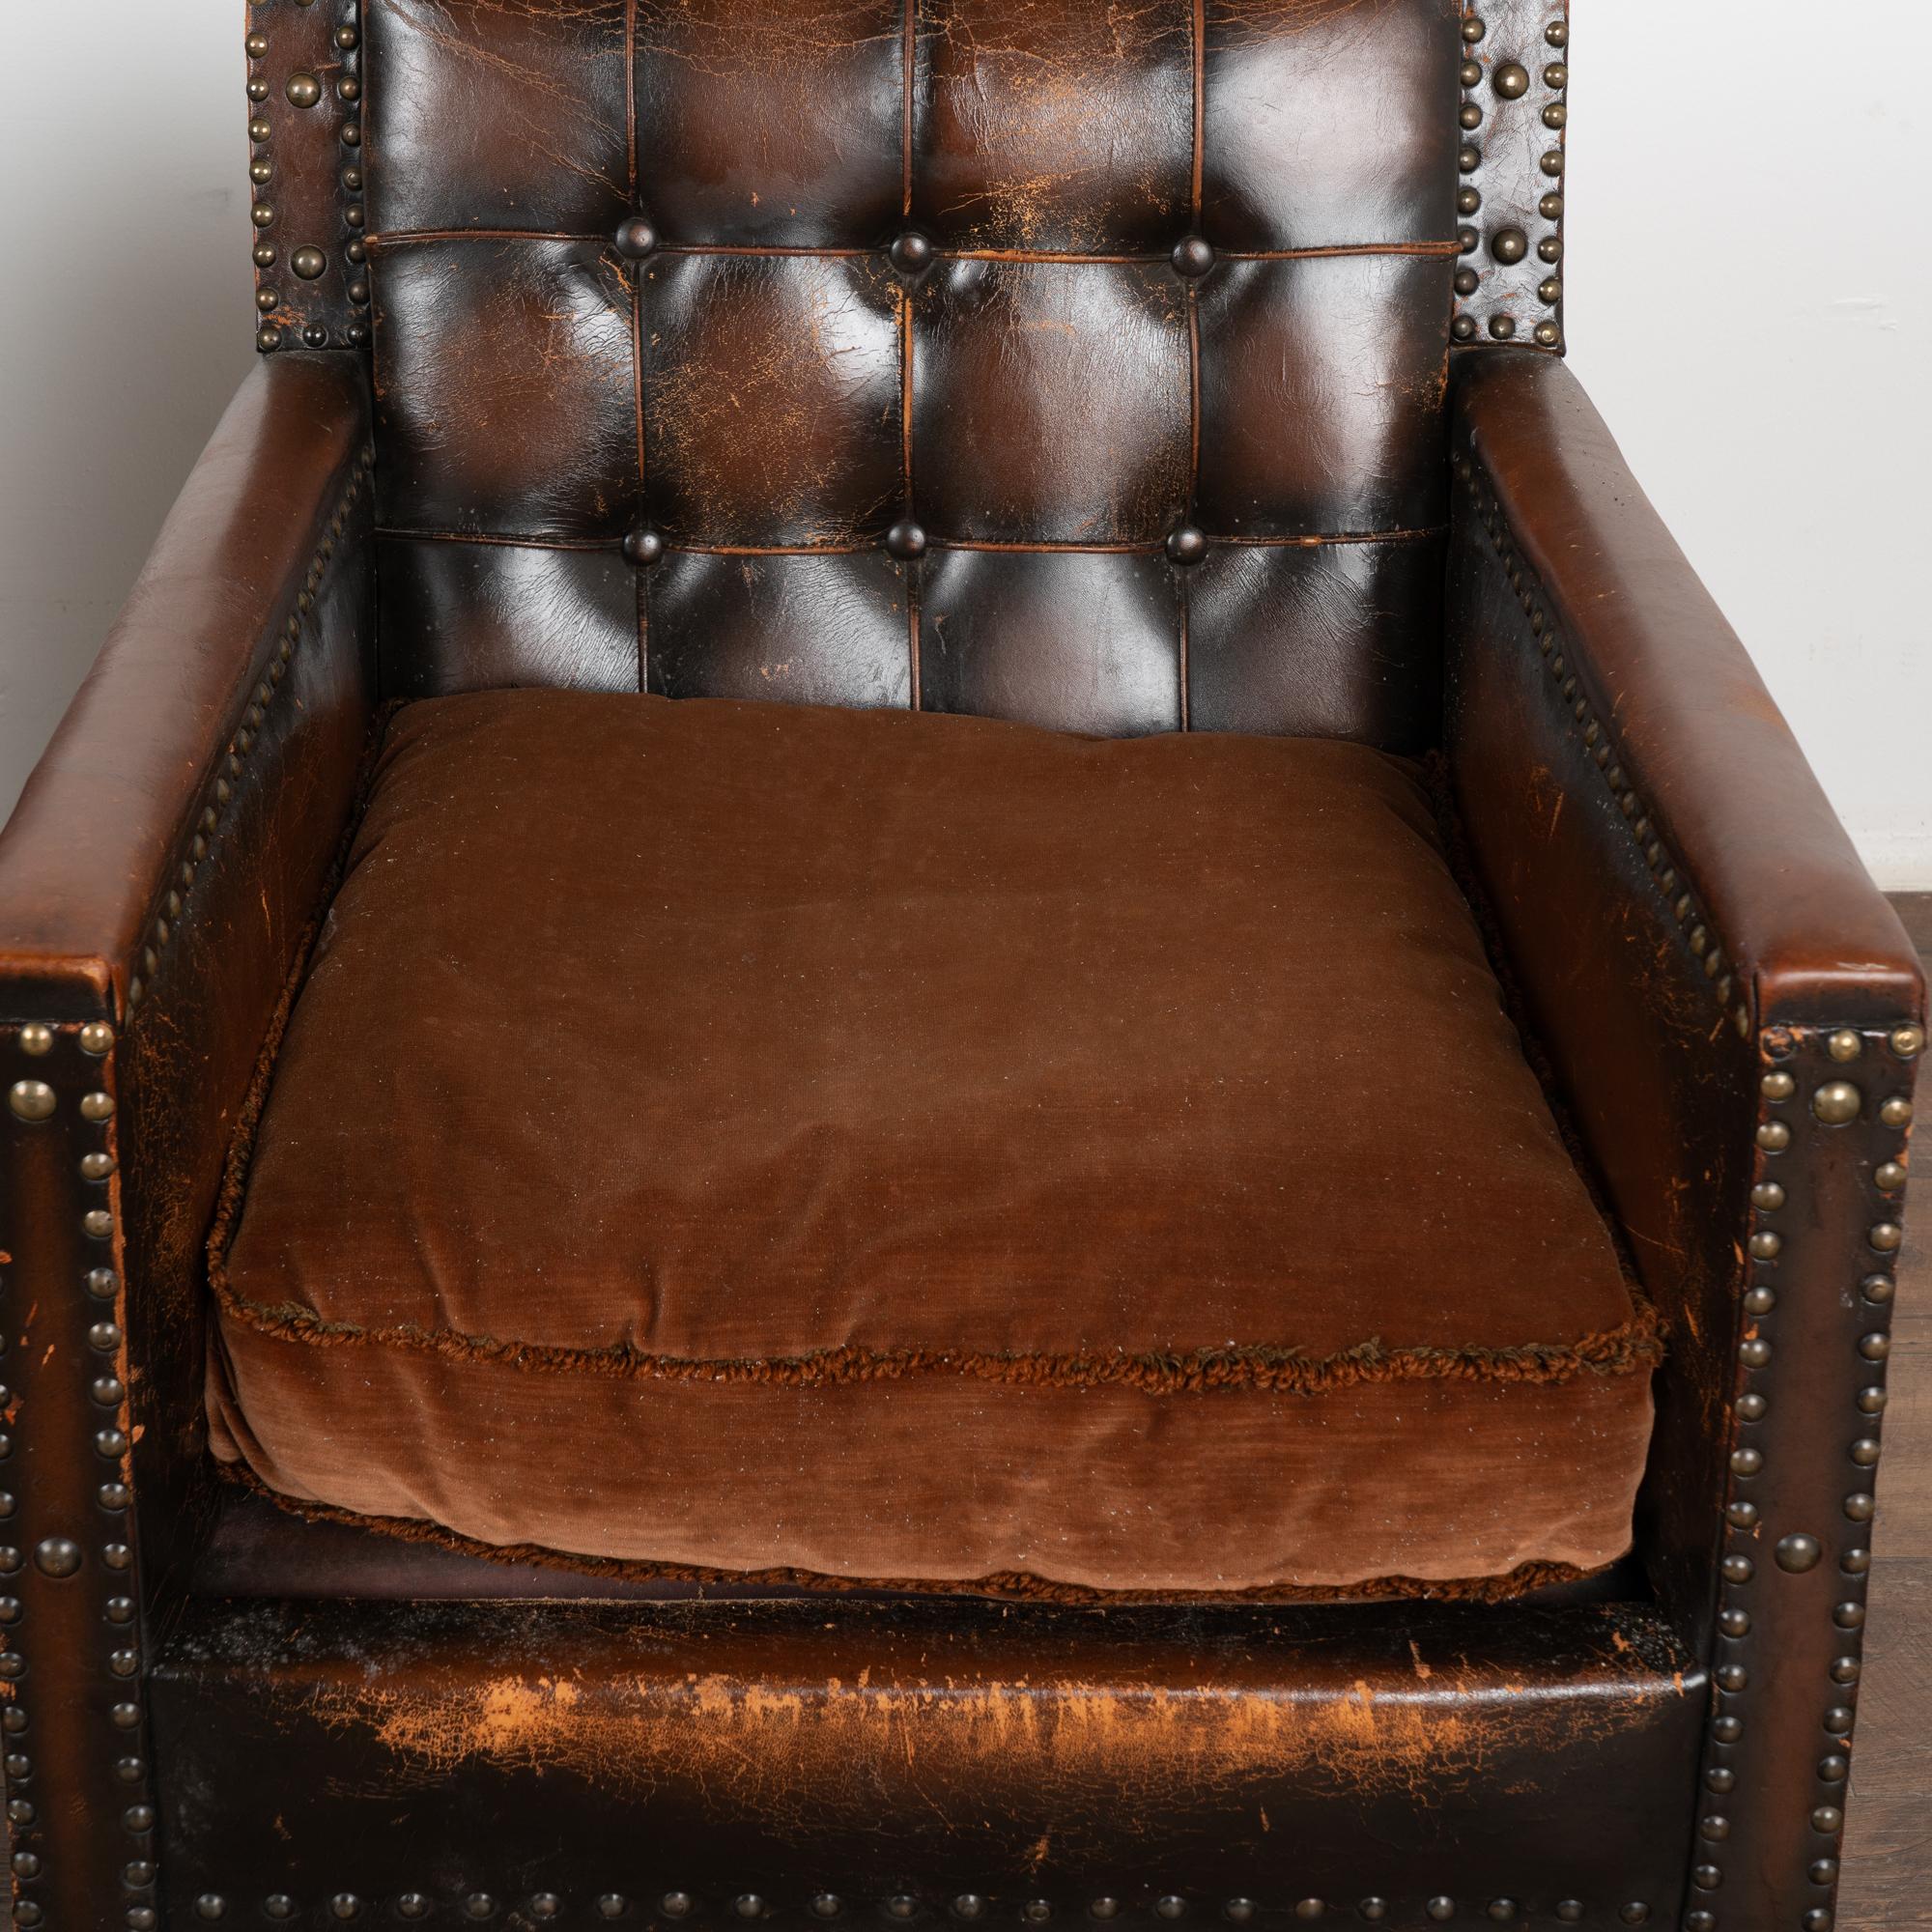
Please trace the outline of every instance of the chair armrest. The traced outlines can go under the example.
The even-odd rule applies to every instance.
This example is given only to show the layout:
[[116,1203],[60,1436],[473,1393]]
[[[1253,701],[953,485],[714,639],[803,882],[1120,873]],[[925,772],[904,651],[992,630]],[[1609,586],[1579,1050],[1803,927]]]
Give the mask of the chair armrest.
[[1490,350],[1460,358],[1454,381],[1444,744],[1462,836],[1506,963],[1638,1274],[1671,1327],[1637,1538],[1655,1584],[1708,1664],[1710,1697],[1700,1834],[1686,1903],[1730,1923],[1803,1923],[1831,1906],[1859,1652],[1913,1077],[1924,1042],[1922,980],[1906,934],[1863,869],[1741,645],[1646,500],[1575,377],[1551,356]]
[[[33,1756],[38,1815],[98,1819],[101,1833],[147,1801],[141,1672],[165,1578],[188,1559],[207,1490],[202,1415],[205,1337],[200,1255],[234,1116],[337,848],[372,713],[368,403],[355,358],[280,355],[249,376],[190,476],[122,614],[0,838],[0,1303],[6,1324],[10,1463],[0,1463],[0,1587],[15,1602],[0,1664],[40,1713]],[[55,1923],[121,1922],[119,1853],[92,1864],[51,1861],[37,1893]],[[15,1851],[40,1861],[37,1827],[15,1833]]]
[[1874,886],[1743,645],[1632,475],[1601,416],[1567,365],[1544,355],[1499,353],[1462,358],[1455,402],[1457,460],[1471,466],[1566,640],[1581,685],[1652,822],[1666,831],[1707,929],[1722,945],[1739,999],[1758,1024],[1817,1019],[1902,1021],[1921,1013],[1925,992],[1915,953],[1896,916]]

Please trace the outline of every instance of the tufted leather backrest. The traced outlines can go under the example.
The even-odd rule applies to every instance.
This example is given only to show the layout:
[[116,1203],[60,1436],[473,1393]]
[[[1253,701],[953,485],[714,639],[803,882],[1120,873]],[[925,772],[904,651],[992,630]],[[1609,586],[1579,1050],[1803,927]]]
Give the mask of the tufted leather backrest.
[[983,712],[1105,734],[1199,727],[1346,735],[1405,749],[1432,741],[1445,485],[1444,395],[1457,251],[1459,0],[366,0],[362,67],[379,460],[384,679],[398,692],[528,683]]

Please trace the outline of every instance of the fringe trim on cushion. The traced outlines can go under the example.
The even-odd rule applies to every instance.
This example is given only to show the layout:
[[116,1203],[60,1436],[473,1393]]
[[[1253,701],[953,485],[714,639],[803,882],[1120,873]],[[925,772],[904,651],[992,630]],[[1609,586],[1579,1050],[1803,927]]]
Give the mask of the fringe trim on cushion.
[[498,1546],[469,1538],[426,1520],[373,1516],[287,1495],[273,1489],[244,1463],[216,1463],[224,1480],[266,1498],[281,1511],[304,1520],[353,1527],[508,1566],[522,1565],[621,1581],[775,1587],[830,1595],[864,1592],[896,1595],[966,1597],[1071,1605],[1136,1605],[1351,1603],[1396,1599],[1497,1604],[1553,1586],[1583,1582],[1606,1574],[1615,1564],[1586,1570],[1563,1563],[1531,1561],[1503,1575],[1448,1580],[1387,1576],[1342,1586],[1279,1584],[1226,1591],[1105,1589],[1061,1582],[1024,1572],[998,1572],[972,1579],[855,1578],[793,1568],[735,1571],[688,1565],[584,1556],[529,1544]]

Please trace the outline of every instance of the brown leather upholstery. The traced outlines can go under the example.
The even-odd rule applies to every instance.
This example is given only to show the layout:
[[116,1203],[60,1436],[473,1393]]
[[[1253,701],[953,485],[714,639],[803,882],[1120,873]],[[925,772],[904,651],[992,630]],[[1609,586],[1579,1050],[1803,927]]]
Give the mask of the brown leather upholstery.
[[[281,1047],[239,1220],[218,1236],[217,1429],[266,1481],[296,1497],[593,1557],[931,1582],[1016,1572],[1088,1588],[1197,1591],[1492,1577],[1532,1563],[1593,1568],[1626,1548],[1658,1349],[1524,1064],[1411,771],[1353,744],[1226,736],[1095,743],[988,722],[537,692],[433,700],[400,714],[315,964]],[[1378,1077],[1382,1040],[1404,1040],[1401,1083]]]
[[1105,733],[1227,728],[1350,736],[1406,751],[1432,742],[1443,495],[1444,381],[1455,254],[1453,0],[1167,1],[1125,16],[1080,0],[853,0],[796,11],[746,0],[541,7],[371,0],[363,56],[370,98],[369,237],[380,419],[385,687],[406,694],[529,683],[965,711]]
[[[16,1923],[26,1929],[186,1923],[1128,1922],[1831,1929],[1924,996],[1898,934],[1734,639],[1576,387],[1541,351],[1560,351],[1569,26],[1564,0],[250,0],[253,326],[270,365],[244,386],[0,850],[0,1725]],[[886,1462],[892,1404],[958,1394],[1063,1417],[1035,1493],[1066,1524],[1088,1477],[1065,1447],[1123,1405],[1127,1476],[1156,1432],[1197,1431],[1159,1500],[1194,1509],[1187,1548],[1072,1522],[1090,1573],[1345,1577],[1466,1531],[1466,1562],[1602,1532],[1605,1463],[1635,1456],[1646,1379],[1656,1404],[1630,1556],[1526,1601],[1053,1605],[506,1564],[477,1552],[312,1519],[218,1478],[207,1430],[207,1243],[225,1155],[303,934],[327,913],[359,753],[382,697],[658,709],[636,694],[797,699],[1077,725],[1100,733],[1273,733],[1297,784],[1275,786],[1254,744],[1169,740],[1054,756],[1194,776],[1206,745],[1245,776],[1150,796],[1094,827],[1093,800],[999,820],[931,862],[1040,863],[1068,911],[1053,940],[1115,931],[1155,897],[1171,975],[1073,1009],[1058,981],[997,1000],[984,951],[872,887],[835,902],[923,947],[950,1004],[904,1001],[855,972],[836,1076],[746,1051],[812,983],[776,981],[759,1010],[743,947],[713,975],[732,1029],[708,1035],[685,956],[681,1091],[805,1102],[864,1089],[863,1133],[810,1143],[829,1186],[876,1190],[907,1102],[976,1053],[1063,1022],[1015,1082],[1072,1053],[1089,1131],[1020,1119],[1012,1146],[944,1120],[957,1214],[1016,1179],[1066,1188],[1114,1125],[1092,1096],[1117,1090],[1178,1160],[1088,1177],[1094,1208],[1202,1274],[1198,1248],[1261,1229],[1305,1259],[1378,1240],[1435,1272],[1353,1270],[1357,1309],[1501,1338],[1510,1313],[1559,1313],[1500,1197],[1505,1123],[1524,1091],[1521,1057],[1392,752],[1439,746],[1499,969],[1529,1018],[1620,1246],[1671,1329],[1656,1376],[1162,1391],[938,1374],[787,1388],[853,1429],[799,1430],[801,1520],[851,1570],[822,1476],[844,1457],[926,1531],[985,1542],[986,1456]],[[645,871],[712,852],[720,879],[752,878],[726,822],[691,816],[735,772],[787,851],[839,802],[827,768],[780,806],[740,760],[620,810],[584,736],[471,776],[437,826],[446,863],[406,900],[368,850],[336,913],[369,952],[420,976],[367,977],[327,1067],[302,1039],[325,1007],[331,937],[263,1130],[264,1175],[320,1137],[404,1152],[355,1169],[385,1272],[337,1299],[430,1308],[396,1232],[406,1181],[442,1269],[453,1178],[546,1106],[568,1131],[499,1161],[462,1200],[528,1223],[496,1252],[551,1268],[491,1298],[514,1346],[590,1284],[610,1326],[610,1265],[586,1245],[676,1125],[650,1045],[663,977],[608,966],[633,935]],[[373,1505],[434,1512],[450,1494],[606,1529],[619,1471],[656,1507],[676,1482],[737,1471],[719,1430],[646,1440],[631,1409],[758,1401],[752,1382],[574,1374],[483,1352],[278,1339],[245,1310],[227,1324],[247,1422],[286,1427],[317,1488],[395,1451]],[[1293,1275],[1277,1311],[1252,1267],[1160,1299],[977,1304],[1124,1329],[1122,1305],[1216,1346],[1339,1305]],[[448,889],[527,818],[567,858],[517,900]],[[1576,1181],[1531,1112],[1513,1157],[1572,1221]],[[914,838],[876,801],[791,868]],[[928,834],[984,799],[986,773],[959,770],[918,810]],[[424,943],[453,936],[479,967],[430,1008]],[[586,1471],[532,1450],[562,1419],[609,1445]],[[756,1277],[776,1347],[823,1312]],[[1252,1105],[1266,1062],[1318,1093],[1301,1108]],[[1268,860],[1273,890],[1217,898],[1201,880]],[[808,953],[799,903],[766,881],[767,922]],[[1282,1189],[1318,1178],[1331,1212],[1293,1228]],[[1151,859],[1084,887],[1136,824]],[[1016,728],[980,720],[872,720],[930,735]],[[436,1107],[453,1094],[474,1122],[453,1136]]]

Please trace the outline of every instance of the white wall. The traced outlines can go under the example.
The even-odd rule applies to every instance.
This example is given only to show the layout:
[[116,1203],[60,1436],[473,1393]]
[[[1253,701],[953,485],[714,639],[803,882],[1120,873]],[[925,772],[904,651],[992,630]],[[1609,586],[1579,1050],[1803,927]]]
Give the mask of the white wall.
[[102,0],[90,8],[3,0],[16,160],[0,293],[0,817],[6,814],[119,607],[183,478],[253,356],[242,8],[239,0]]
[[[1572,357],[1656,499],[1747,640],[1883,885],[1932,889],[1932,262],[1925,194],[1932,178],[1932,8],[1922,0],[1856,0],[1858,36],[1820,39],[1816,0],[1575,0],[1567,280]],[[0,332],[0,809],[4,812],[99,643],[183,474],[252,355],[240,0],[98,0],[79,34],[68,7],[15,5],[8,30],[16,151],[40,163],[15,183]]]

